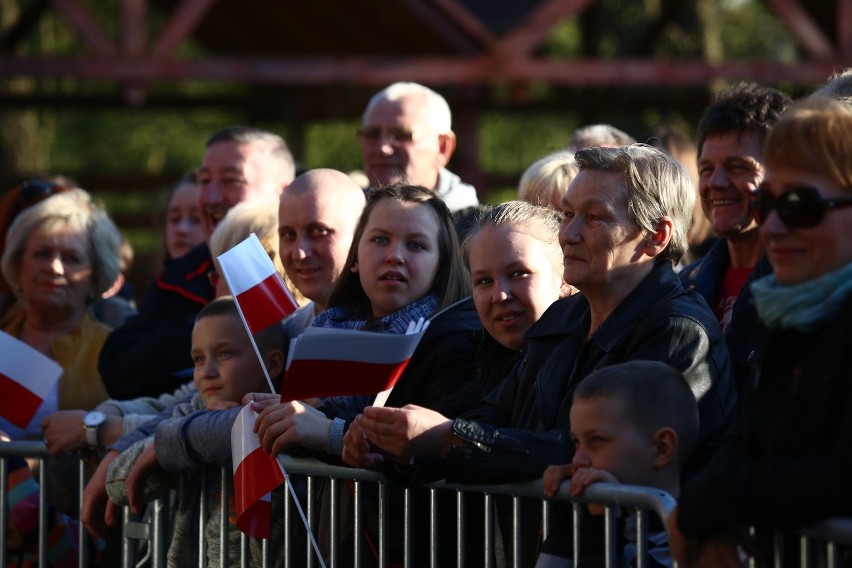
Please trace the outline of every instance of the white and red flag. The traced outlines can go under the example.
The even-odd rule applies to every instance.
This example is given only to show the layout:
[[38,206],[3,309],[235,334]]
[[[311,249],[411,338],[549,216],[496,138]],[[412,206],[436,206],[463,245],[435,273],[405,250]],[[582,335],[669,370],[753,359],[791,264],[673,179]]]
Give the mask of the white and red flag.
[[286,369],[281,388],[281,401],[331,396],[370,395],[391,389],[403,372],[429,324],[421,320],[418,324],[412,321],[407,334],[400,335],[344,329],[307,327],[297,338],[291,340]]
[[0,415],[13,425],[25,429],[44,401],[55,388],[63,372],[59,364],[23,342],[4,332],[0,332],[0,393]]
[[234,489],[237,527],[244,533],[250,536],[269,539],[271,518],[271,492],[285,481],[285,472],[277,460],[265,452],[259,443],[257,434],[252,430],[258,414],[252,410],[250,405],[245,405],[237,418],[231,432],[231,443],[234,474]]
[[298,305],[255,234],[253,232],[249,237],[218,257],[219,264],[225,279],[244,317],[250,333],[254,334],[281,320],[297,309]]

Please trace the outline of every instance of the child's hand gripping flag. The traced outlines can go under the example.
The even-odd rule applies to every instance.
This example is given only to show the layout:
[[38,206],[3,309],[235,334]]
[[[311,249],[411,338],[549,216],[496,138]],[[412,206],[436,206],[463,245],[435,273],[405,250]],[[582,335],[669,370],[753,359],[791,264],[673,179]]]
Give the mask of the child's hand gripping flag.
[[0,415],[14,425],[23,430],[27,427],[44,401],[55,388],[63,372],[60,365],[27,344],[3,332],[0,332],[0,391],[3,395],[0,399]]

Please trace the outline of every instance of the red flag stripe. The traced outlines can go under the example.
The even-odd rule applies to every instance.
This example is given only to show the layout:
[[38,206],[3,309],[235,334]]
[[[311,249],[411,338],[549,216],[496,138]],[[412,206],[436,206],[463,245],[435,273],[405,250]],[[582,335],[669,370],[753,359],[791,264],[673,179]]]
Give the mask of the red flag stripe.
[[[234,473],[234,482],[235,502],[238,528],[243,532],[252,536],[268,538],[269,524],[269,516],[268,501],[266,506],[262,505],[262,498],[285,481],[284,474],[274,458],[264,452],[262,448],[258,447],[247,455],[241,460]],[[266,536],[262,536],[265,527]],[[249,531],[261,531],[260,533]]]
[[28,425],[43,402],[43,399],[12,378],[0,373],[0,391],[3,395],[0,399],[0,415],[19,428],[24,429]]
[[286,372],[282,383],[281,394],[283,401],[296,400],[315,397],[359,395],[371,395],[392,388],[403,372],[409,360],[391,364],[382,364],[335,360],[307,360],[301,359],[292,361],[290,367]]
[[252,335],[283,319],[297,308],[297,307],[279,274],[275,273],[238,295],[236,299],[249,327]]

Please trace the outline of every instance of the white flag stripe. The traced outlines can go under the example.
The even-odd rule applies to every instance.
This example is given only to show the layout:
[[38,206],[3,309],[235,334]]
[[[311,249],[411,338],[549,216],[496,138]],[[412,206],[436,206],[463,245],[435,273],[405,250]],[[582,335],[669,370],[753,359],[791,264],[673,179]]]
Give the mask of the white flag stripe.
[[218,257],[223,274],[230,286],[232,294],[236,296],[258,284],[276,272],[275,266],[253,232],[249,237]]
[[253,427],[258,413],[251,409],[251,405],[247,404],[241,410],[231,430],[232,465],[234,474],[245,457],[255,450],[260,447],[258,436],[253,431]]
[[[307,328],[306,333],[291,341],[290,354],[287,367],[292,360],[331,360],[381,364],[389,364],[398,363],[407,359],[412,355],[425,330],[416,334],[404,335],[395,335],[353,330],[334,330],[327,328]],[[336,335],[339,339],[333,352],[329,351],[328,335]]]
[[6,333],[0,331],[0,373],[21,384],[38,396],[43,399],[47,398],[64,371],[59,364],[28,345]]

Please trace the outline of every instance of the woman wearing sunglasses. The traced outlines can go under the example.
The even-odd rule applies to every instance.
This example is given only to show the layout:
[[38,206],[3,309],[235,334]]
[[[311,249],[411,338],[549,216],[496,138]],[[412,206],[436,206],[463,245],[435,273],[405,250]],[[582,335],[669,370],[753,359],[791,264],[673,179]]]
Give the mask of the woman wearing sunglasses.
[[[809,98],[792,107],[769,132],[764,150],[766,175],[754,201],[762,241],[775,273],[757,281],[752,288],[759,316],[770,332],[760,360],[757,377],[746,395],[736,432],[711,466],[685,490],[677,510],[669,520],[673,550],[683,566],[739,566],[743,549],[753,551],[760,566],[768,562],[773,529],[795,529],[832,517],[852,517],[852,291],[852,105],[823,98]],[[756,526],[756,543],[739,548],[744,527]],[[786,534],[784,554],[793,566],[802,559],[788,546],[798,541]]]

